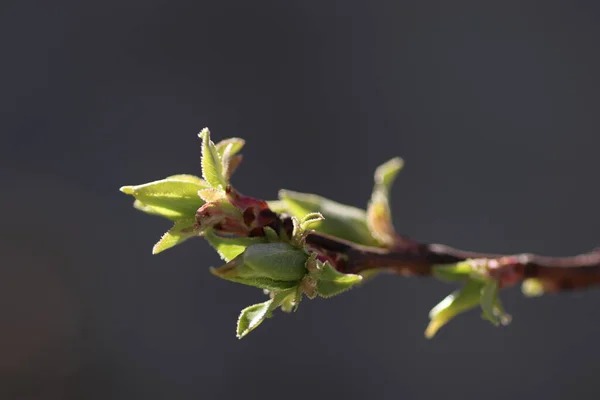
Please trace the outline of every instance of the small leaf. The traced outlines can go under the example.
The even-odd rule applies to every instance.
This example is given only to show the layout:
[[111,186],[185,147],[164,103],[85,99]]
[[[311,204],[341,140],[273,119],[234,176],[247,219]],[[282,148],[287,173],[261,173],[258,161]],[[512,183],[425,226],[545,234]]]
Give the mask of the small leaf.
[[179,244],[192,237],[198,236],[199,232],[194,229],[196,221],[193,219],[178,220],[173,227],[167,232],[163,236],[154,246],[152,252],[153,254],[157,254],[174,246]]
[[198,192],[198,196],[204,201],[208,203],[209,202],[216,202],[220,201],[225,200],[225,194],[223,191],[211,188],[206,188],[208,189],[199,190]]
[[392,159],[381,165],[376,169],[375,176],[375,181],[376,185],[379,185],[386,190],[389,191],[398,173],[402,169],[404,162],[400,157],[396,157]]
[[463,288],[454,292],[445,298],[431,310],[429,316],[431,320],[425,332],[426,338],[432,338],[438,330],[456,316],[477,306],[480,304],[481,290],[484,284],[476,280],[469,280]]
[[481,295],[480,304],[483,311],[483,318],[489,320],[493,325],[498,326],[500,323],[499,317],[496,311],[495,312],[497,294],[498,290],[498,282],[495,280],[490,280],[486,282],[481,290]]
[[229,156],[233,156],[241,151],[245,144],[245,140],[240,138],[235,138],[231,138],[225,139],[219,142],[215,146],[217,151],[220,156],[223,157],[227,148],[230,147],[229,152]]
[[317,291],[320,296],[326,298],[331,297],[346,291],[362,281],[362,276],[353,274],[345,274],[336,270],[327,262],[325,262],[322,267],[321,272],[318,276]]
[[263,227],[263,231],[267,240],[267,242],[276,242],[280,241],[279,235],[277,233],[274,229],[268,226],[264,226],[266,227]]
[[210,139],[210,131],[205,127],[198,136],[202,139],[202,153],[201,162],[203,178],[214,189],[223,189],[228,185],[223,174],[222,163],[221,158],[214,144]]
[[305,230],[309,228],[309,226],[317,222],[324,220],[324,218],[322,214],[317,212],[315,213],[310,213],[304,216],[300,221],[300,226],[302,230]]
[[168,178],[151,182],[145,184],[132,186],[124,186],[120,188],[121,192],[134,196],[138,202],[134,202],[134,207],[150,214],[162,216],[173,220],[189,218],[193,218],[196,212],[204,203],[198,196],[198,191],[207,188],[205,181],[195,181],[170,177]]
[[198,183],[197,184],[208,188],[208,184],[202,179],[199,177],[193,175],[187,174],[176,174],[178,175],[173,175],[166,178],[168,179],[172,179],[186,181],[194,183]]
[[147,213],[147,214],[154,215],[170,219],[170,220],[175,221],[180,220],[182,217],[181,212],[172,210],[171,209],[153,206],[150,206],[138,200],[134,200],[133,207],[138,210]]
[[295,248],[287,243],[278,242],[276,243],[265,243],[253,244],[247,247],[244,252],[220,267],[211,269],[211,273],[221,278],[234,282],[271,290],[282,290],[297,286],[306,273],[305,265],[308,255],[303,251]]
[[449,264],[434,266],[433,269],[433,275],[437,278],[441,280],[448,281],[459,281],[468,280],[473,272],[473,267],[472,262],[468,260],[454,264]]
[[306,273],[305,264],[309,256],[302,250],[296,248],[289,244],[281,242],[276,243],[256,244],[248,247],[243,255],[244,264],[252,269],[259,276],[280,281],[298,281],[303,278]]
[[300,285],[292,290],[290,292],[281,303],[281,310],[288,313],[297,310],[300,302],[302,298],[302,291]]
[[207,230],[204,234],[204,238],[208,241],[217,252],[223,260],[228,262],[244,252],[248,246],[255,244],[268,242],[264,237],[229,237],[231,238],[216,235],[213,230]]
[[241,339],[253,330],[264,321],[274,300],[272,299],[262,303],[256,304],[243,309],[238,319],[236,333],[238,339]]
[[295,288],[293,289],[285,290],[278,292],[276,292],[273,298],[263,303],[256,304],[245,309],[241,313],[238,319],[236,333],[238,339],[241,339],[261,324],[266,318],[271,316],[272,312],[284,302],[290,295],[293,296],[296,290]]
[[[286,190],[282,190],[279,194],[280,199],[285,205],[285,209],[288,213],[297,218],[301,218],[307,214],[312,213],[321,213],[325,219],[315,223],[310,227],[316,231],[334,236],[360,244],[372,246],[377,246],[378,242],[371,234],[367,226],[366,217],[366,212],[358,208],[341,204],[314,194],[300,193]],[[280,204],[275,203],[274,206],[280,206]]]
[[377,168],[375,175],[375,184],[371,198],[367,210],[367,224],[372,235],[383,245],[390,247],[394,245],[397,236],[392,222],[391,211],[389,204],[389,195],[392,184],[397,174],[402,167],[403,161],[399,158],[394,158]]
[[374,193],[367,209],[367,224],[372,235],[374,237],[383,245],[390,247],[394,245],[397,236],[392,221],[391,212],[387,198],[386,199],[382,193]]
[[234,271],[231,262],[217,268],[210,268],[210,272],[214,275],[228,281],[271,291],[277,291],[286,290],[297,286],[299,282],[289,281],[280,281],[267,278],[257,277],[241,277],[236,275],[237,271]]

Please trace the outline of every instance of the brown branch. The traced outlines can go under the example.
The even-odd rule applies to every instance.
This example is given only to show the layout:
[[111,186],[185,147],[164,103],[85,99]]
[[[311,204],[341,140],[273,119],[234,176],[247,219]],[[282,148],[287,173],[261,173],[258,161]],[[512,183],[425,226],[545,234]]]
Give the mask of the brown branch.
[[588,253],[570,257],[546,257],[528,253],[513,255],[491,254],[464,251],[440,244],[421,244],[407,238],[399,237],[395,248],[389,249],[363,246],[337,238],[315,232],[308,235],[306,241],[307,245],[338,260],[336,267],[341,271],[347,273],[358,273],[372,269],[383,268],[398,274],[424,276],[432,275],[434,266],[447,265],[471,259],[484,259],[489,261],[490,275],[497,277],[502,286],[508,286],[519,282],[527,278],[538,278],[544,286],[545,291],[552,292],[563,290],[581,289],[600,283],[600,248]]

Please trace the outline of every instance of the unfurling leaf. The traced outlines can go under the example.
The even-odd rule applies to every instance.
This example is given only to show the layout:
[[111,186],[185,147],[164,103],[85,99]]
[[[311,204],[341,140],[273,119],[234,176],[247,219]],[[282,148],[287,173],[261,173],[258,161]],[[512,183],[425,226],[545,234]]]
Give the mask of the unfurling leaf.
[[429,316],[431,320],[425,331],[426,338],[432,338],[438,330],[456,316],[477,306],[480,304],[481,292],[484,283],[476,280],[471,280],[466,283],[464,287],[454,292],[446,297],[431,310]]
[[210,269],[213,274],[227,280],[248,285],[270,290],[278,290],[287,289],[298,285],[307,272],[305,266],[308,256],[305,252],[283,242],[275,243],[261,243],[248,246],[245,251],[221,267]]
[[159,253],[183,242],[188,239],[199,235],[199,232],[195,230],[195,219],[186,219],[177,221],[171,229],[165,233],[161,239],[155,244],[152,250],[153,255]]
[[253,245],[247,248],[243,255],[244,264],[248,266],[260,276],[276,280],[291,281],[297,281],[303,278],[306,273],[305,265],[309,256],[302,250],[300,250],[286,243],[280,242]]
[[[325,219],[311,225],[311,229],[360,244],[371,246],[377,246],[378,242],[371,234],[367,226],[366,217],[366,212],[358,208],[341,204],[314,194],[300,193],[286,190],[282,190],[279,194],[280,199],[283,203],[283,207],[286,212],[299,219],[310,213],[321,213]],[[273,205],[281,207],[281,204],[276,203]]]
[[402,169],[404,162],[401,158],[395,157],[385,163],[381,165],[376,169],[375,176],[375,184],[380,187],[384,190],[389,192],[394,181],[398,173]]
[[291,289],[275,293],[274,297],[268,301],[250,306],[242,310],[238,319],[236,332],[238,339],[241,339],[261,324],[266,318],[271,316],[272,312],[284,302],[290,295],[294,295],[296,289]]
[[135,197],[134,207],[147,213],[164,217],[173,220],[193,218],[196,212],[204,203],[198,195],[198,191],[209,187],[206,183],[198,178],[195,180],[190,176],[177,175],[172,177],[140,185],[120,187],[120,191]]
[[498,282],[495,280],[489,280],[485,284],[481,290],[481,298],[480,303],[483,313],[483,318],[488,320],[497,327],[500,323],[500,319],[497,311],[495,310],[496,306],[497,295],[498,289]]
[[212,246],[215,249],[222,259],[228,262],[244,252],[248,246],[261,243],[266,243],[266,239],[263,237],[227,237],[219,236],[209,229],[203,235]]
[[372,235],[383,245],[390,247],[394,245],[397,236],[392,221],[391,210],[389,205],[390,189],[397,174],[403,166],[403,161],[399,158],[394,158],[377,168],[375,175],[375,183],[371,199],[367,209],[367,224]]
[[468,280],[473,272],[473,266],[472,261],[468,260],[454,264],[450,264],[435,266],[432,268],[433,274],[438,279],[451,282],[454,281],[461,281]]
[[346,291],[362,281],[362,276],[353,274],[345,274],[336,270],[327,262],[325,262],[322,267],[321,271],[317,278],[317,291],[319,296],[326,298],[331,297]]
[[215,145],[217,151],[222,158],[229,146],[229,156],[233,156],[240,152],[245,144],[245,140],[240,138],[234,138],[225,139],[219,142]]
[[224,177],[221,157],[214,144],[210,139],[210,131],[206,128],[203,129],[199,135],[202,141],[202,153],[201,162],[203,178],[213,189],[225,189],[227,183]]
[[267,315],[273,302],[273,298],[263,303],[256,304],[243,309],[238,319],[236,332],[238,339],[241,339],[263,322]]

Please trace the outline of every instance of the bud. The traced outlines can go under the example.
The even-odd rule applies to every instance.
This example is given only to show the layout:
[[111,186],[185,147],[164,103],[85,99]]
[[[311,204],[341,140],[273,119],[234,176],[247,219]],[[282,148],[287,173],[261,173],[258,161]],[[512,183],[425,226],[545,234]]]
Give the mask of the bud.
[[277,290],[286,289],[297,285],[307,273],[305,266],[309,256],[303,251],[283,242],[276,243],[261,243],[248,246],[244,252],[223,266],[210,270],[213,274],[227,280],[271,290]]

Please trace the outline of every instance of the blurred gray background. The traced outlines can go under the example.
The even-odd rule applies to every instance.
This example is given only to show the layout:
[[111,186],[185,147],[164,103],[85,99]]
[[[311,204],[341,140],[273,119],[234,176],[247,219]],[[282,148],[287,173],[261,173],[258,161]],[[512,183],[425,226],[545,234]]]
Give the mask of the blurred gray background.
[[264,298],[260,291],[218,280],[210,275],[207,267],[219,264],[218,256],[200,239],[154,257],[149,251],[170,223],[137,212],[118,188],[178,173],[200,173],[198,131],[208,125],[215,140],[237,135],[247,139],[244,164],[233,179],[240,191],[271,200],[280,188],[315,192],[357,206],[364,206],[370,194],[374,167],[395,155],[403,156],[407,163],[393,191],[393,209],[398,230],[422,241],[440,242],[473,250],[568,255],[600,246],[598,158],[600,119],[600,10],[596,2],[242,1],[5,1],[0,8],[0,160],[2,227],[0,231],[0,398],[5,399],[435,399],[599,399],[600,289],[527,300],[515,289],[504,292],[505,305],[514,318],[512,326],[495,329],[475,312],[459,317],[429,342],[423,336],[428,310],[453,289],[431,279],[384,277],[332,300],[306,301],[295,315],[278,314],[241,342],[233,334],[239,310]]

